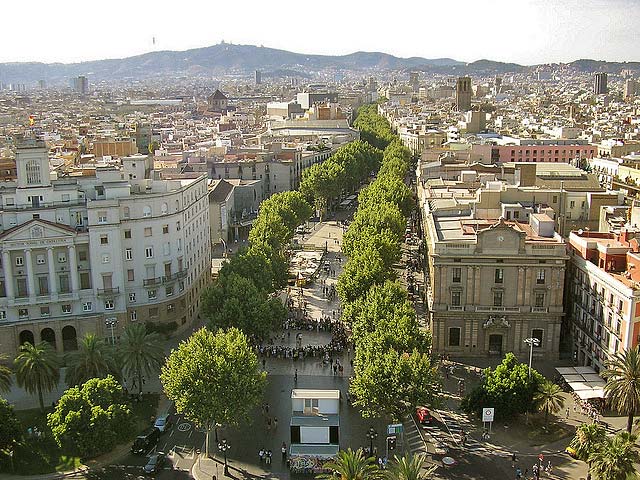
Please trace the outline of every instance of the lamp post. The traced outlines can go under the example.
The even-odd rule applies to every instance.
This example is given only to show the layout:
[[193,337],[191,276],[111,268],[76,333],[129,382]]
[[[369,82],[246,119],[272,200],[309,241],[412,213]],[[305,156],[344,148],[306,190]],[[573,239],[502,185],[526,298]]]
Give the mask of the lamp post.
[[222,439],[218,445],[218,449],[222,452],[223,452],[224,458],[224,470],[223,472],[225,476],[228,476],[227,452],[229,450],[230,446],[226,439]]
[[533,347],[536,346],[536,347],[540,345],[540,341],[539,339],[534,337],[531,337],[524,340],[525,344],[526,343],[530,346],[529,367],[529,380],[531,377],[532,363]]
[[222,425],[216,422],[214,425],[215,437],[216,444],[217,443],[219,443],[218,436],[218,428],[222,426]]
[[370,426],[370,428],[366,434],[370,441],[370,453],[369,451],[370,456],[373,456],[373,443],[375,438],[377,438],[378,434],[374,428]]
[[110,329],[111,335],[111,341],[112,345],[115,345],[115,341],[114,330],[118,322],[119,321],[115,318],[109,318],[105,319],[105,326]]

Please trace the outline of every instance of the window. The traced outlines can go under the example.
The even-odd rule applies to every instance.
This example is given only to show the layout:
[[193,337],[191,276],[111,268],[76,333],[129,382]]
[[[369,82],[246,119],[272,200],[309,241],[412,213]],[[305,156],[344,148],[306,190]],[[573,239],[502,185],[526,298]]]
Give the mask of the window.
[[41,183],[41,177],[40,166],[36,160],[31,160],[26,163],[27,184],[37,184]]
[[168,286],[165,288],[166,296],[172,296],[174,292],[173,287],[174,286]]
[[168,234],[169,232],[169,225],[163,225],[163,234]]
[[126,229],[124,232],[124,238],[126,239],[130,239],[132,238],[131,231],[130,229]]
[[153,236],[152,235],[152,227],[145,227],[144,230],[144,236],[147,237]]
[[148,293],[148,299],[152,300],[157,298],[157,290],[153,289],[149,289],[147,293]]
[[110,258],[109,254],[103,254],[102,257],[102,263],[105,264],[110,263]]
[[182,222],[178,221],[176,223],[176,230],[179,231],[181,230],[181,223]]
[[158,316],[159,309],[156,307],[151,307],[153,308],[149,308],[149,317],[152,318],[157,318]]
[[84,312],[88,312],[92,311],[92,302],[84,302],[83,305],[83,310]]
[[618,306],[617,311],[621,313],[623,310],[624,302],[621,300],[618,301]]
[[64,253],[58,253],[58,262],[61,263],[66,263],[67,259],[66,254]]
[[568,207],[572,209],[575,208],[575,201],[570,201],[570,206]]
[[29,316],[28,311],[28,309],[23,308],[18,310],[19,318],[26,318]]
[[99,224],[103,224],[107,223],[108,220],[106,211],[99,211],[98,214],[98,222]]
[[129,293],[129,301],[133,303],[137,302],[136,301],[136,295],[133,291],[132,293]]
[[100,238],[100,244],[103,245],[108,245],[108,236],[106,235],[101,235]]
[[168,205],[167,203],[163,203],[161,206],[161,211],[162,215],[166,215],[168,212]]
[[113,310],[114,308],[114,304],[113,300],[107,300],[104,302],[104,306],[105,310]]
[[86,261],[87,259],[87,252],[85,251],[79,251],[78,253],[78,257],[79,261]]
[[451,305],[454,306],[460,306],[461,304],[461,292],[459,291],[455,291],[451,292]]
[[42,254],[37,254],[36,257],[36,264],[39,265],[43,265],[46,263],[45,258],[46,257]]
[[5,205],[7,206],[11,206],[15,205],[15,202],[13,197],[6,197],[5,200]]
[[163,254],[166,256],[170,255],[170,242],[165,242],[167,243],[163,244]]
[[132,248],[126,248],[125,251],[125,260],[130,261],[133,259],[132,250]]
[[544,269],[540,269],[537,271],[536,282],[538,284],[545,284],[545,271]]
[[24,260],[22,256],[17,256],[15,259],[15,265],[18,266],[23,266],[24,264]]
[[456,346],[454,347],[460,346],[461,331],[461,327],[453,327],[449,328],[449,346]]
[[126,219],[130,218],[130,208],[128,207],[124,207],[123,212],[123,217]]
[[152,210],[150,206],[144,206],[143,211],[143,217],[151,217],[152,215]]
[[135,310],[131,310],[130,313],[130,320],[132,321],[136,321],[137,319],[137,312]]
[[42,306],[44,307],[40,307],[40,315],[43,317],[48,317],[50,314],[50,307],[48,306]]
[[558,198],[555,194],[552,198],[552,203],[557,203],[558,199]]
[[80,282],[81,288],[82,290],[89,289],[91,288],[90,275],[88,272],[81,272],[80,275]]
[[69,314],[73,311],[72,310],[71,304],[65,304],[61,305],[62,314]]
[[148,259],[153,258],[153,247],[151,246],[147,246],[149,247],[145,247],[145,257]]
[[537,347],[536,347],[534,343],[534,348],[540,348],[541,348],[543,343],[543,329],[532,329],[532,335],[531,333],[532,338],[536,338],[539,342]]
[[503,283],[503,276],[504,272],[502,268],[496,268],[494,274],[494,282],[497,283]]
[[536,292],[535,295],[535,307],[540,308],[544,307],[545,303],[545,293],[541,292]]
[[461,268],[459,267],[455,267],[452,269],[453,277],[452,279],[453,283],[460,283],[461,281]]
[[501,291],[494,291],[493,294],[493,306],[503,306],[503,292]]
[[134,281],[135,278],[134,271],[133,269],[128,269],[127,272],[127,280],[130,282]]
[[68,202],[70,201],[70,197],[69,194],[62,194],[62,197],[61,195],[62,202]]
[[6,320],[6,311],[2,310],[0,310],[0,320]]
[[179,290],[180,292],[184,291],[185,287],[184,281],[179,281]]

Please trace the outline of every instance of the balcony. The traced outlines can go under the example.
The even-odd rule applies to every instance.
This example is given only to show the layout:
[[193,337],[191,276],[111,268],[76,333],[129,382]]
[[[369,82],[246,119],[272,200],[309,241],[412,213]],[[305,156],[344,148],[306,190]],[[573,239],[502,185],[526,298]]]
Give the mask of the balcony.
[[464,311],[464,306],[459,306],[461,305],[456,306],[450,305],[448,307],[448,311]]
[[108,288],[98,289],[98,295],[101,296],[112,295],[119,294],[119,287],[111,287],[113,288]]
[[476,306],[476,312],[483,312],[490,313],[495,312],[516,313],[520,313],[520,307],[515,307],[495,306]]
[[24,204],[6,205],[2,207],[2,210],[7,211],[29,210],[34,209],[41,209],[63,207],[86,205],[87,202],[86,199],[77,199],[64,202],[44,202],[35,204],[31,203]]
[[148,287],[155,286],[161,284],[162,280],[162,277],[154,277],[156,278],[144,279],[143,282],[143,286]]
[[167,283],[175,281],[175,280],[184,278],[187,274],[187,270],[180,270],[182,271],[176,272],[168,276],[163,276],[162,279],[162,283]]
[[548,313],[548,307],[531,307],[531,312],[534,313]]

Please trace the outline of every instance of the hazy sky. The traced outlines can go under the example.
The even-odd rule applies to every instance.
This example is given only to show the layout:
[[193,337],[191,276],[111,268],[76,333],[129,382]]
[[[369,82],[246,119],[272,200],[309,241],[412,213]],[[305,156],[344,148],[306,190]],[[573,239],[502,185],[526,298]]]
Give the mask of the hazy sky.
[[640,61],[640,0],[397,0],[393,1],[327,0],[320,1],[268,0],[225,1],[221,0],[106,0],[32,0],[28,2],[11,0],[0,2],[0,61],[72,62],[95,59],[124,57],[156,50],[181,50],[212,45],[224,40],[231,43],[261,45],[304,53],[343,54],[359,51],[381,51],[398,56],[451,57],[464,62],[483,58],[527,64],[568,61],[580,58]]

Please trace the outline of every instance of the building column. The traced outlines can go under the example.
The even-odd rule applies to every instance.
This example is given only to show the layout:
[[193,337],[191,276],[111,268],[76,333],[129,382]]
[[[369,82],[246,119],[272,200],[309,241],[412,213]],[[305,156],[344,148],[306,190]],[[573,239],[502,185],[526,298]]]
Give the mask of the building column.
[[56,295],[58,292],[57,285],[57,281],[55,267],[53,251],[53,247],[48,247],[47,250],[48,259],[47,257],[49,276],[49,285],[50,295]]
[[68,254],[70,270],[71,280],[71,291],[76,293],[79,289],[79,282],[77,262],[76,251],[75,245],[69,245],[68,248]]
[[14,282],[10,252],[6,250],[2,252],[2,258],[4,275],[5,285],[5,291],[7,298],[12,299],[15,297]]
[[525,286],[524,283],[524,267],[518,267],[517,286],[516,285],[517,291],[517,295],[516,306],[523,306],[523,294]]
[[35,276],[33,267],[32,256],[32,251],[30,248],[24,250],[24,254],[26,262],[27,274],[27,279],[28,295],[29,297],[36,296],[35,281]]
[[482,291],[481,282],[481,267],[477,266],[473,268],[475,269],[474,276],[474,305],[477,306],[481,305],[481,289]]
[[465,294],[466,298],[465,303],[467,305],[473,305],[473,296],[474,292],[473,281],[474,281],[473,274],[474,272],[473,267],[466,267],[466,285]]
[[534,276],[534,269],[526,266],[525,271],[525,277],[524,300],[524,306],[531,306],[531,291],[534,281],[533,274]]

